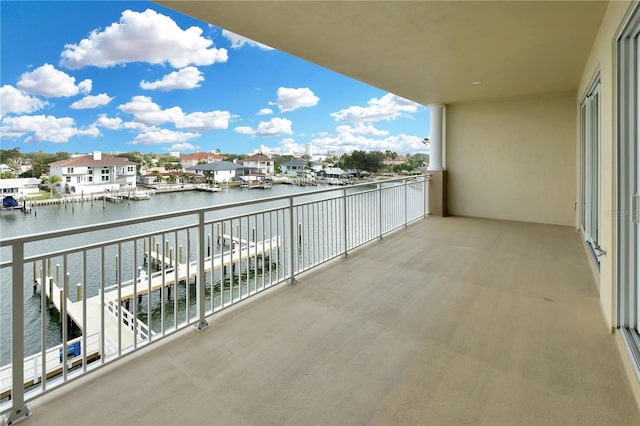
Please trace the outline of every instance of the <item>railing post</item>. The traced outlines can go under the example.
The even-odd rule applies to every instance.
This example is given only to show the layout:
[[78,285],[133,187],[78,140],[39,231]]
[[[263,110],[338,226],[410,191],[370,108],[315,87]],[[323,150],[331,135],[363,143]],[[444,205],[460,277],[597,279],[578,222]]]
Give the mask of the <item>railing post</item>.
[[206,298],[205,290],[206,286],[205,273],[205,215],[203,210],[198,213],[198,243],[199,247],[198,252],[198,275],[196,281],[197,303],[197,311],[198,319],[193,327],[197,330],[202,330],[209,326],[205,318],[205,296]]
[[403,179],[404,193],[404,227],[405,229],[408,225],[408,193],[407,195],[408,188],[407,179]]
[[346,188],[343,188],[343,216],[344,230],[343,234],[344,242],[344,252],[343,256],[346,258],[349,256],[348,251],[348,230],[347,203]]
[[30,408],[25,404],[24,397],[24,282],[24,243],[20,242],[15,242],[12,247],[12,362],[12,388],[11,395],[12,409],[5,418],[6,424],[11,425],[25,418],[31,414]]
[[295,249],[294,226],[294,212],[293,195],[289,199],[289,225],[290,233],[289,231],[290,239],[289,237],[290,251],[290,262],[291,274],[289,284],[296,284],[295,271],[294,263],[296,250]]
[[382,194],[382,184],[378,182],[377,186],[378,190],[379,212],[379,240],[383,240],[383,215]]
[[425,218],[430,214],[429,209],[429,188],[431,176],[430,174],[426,174],[424,177],[424,216]]

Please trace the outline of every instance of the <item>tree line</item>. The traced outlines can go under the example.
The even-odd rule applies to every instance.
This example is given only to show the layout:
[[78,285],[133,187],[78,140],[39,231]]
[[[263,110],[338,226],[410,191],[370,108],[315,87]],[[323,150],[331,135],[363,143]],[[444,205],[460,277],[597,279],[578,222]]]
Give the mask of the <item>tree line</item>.
[[[374,173],[385,171],[399,172],[415,170],[428,164],[428,154],[406,154],[406,160],[399,164],[385,165],[385,159],[396,159],[400,156],[396,153],[388,150],[384,152],[376,151],[355,150],[349,154],[336,155],[326,158],[325,163],[347,170],[354,170],[359,173],[365,171]],[[70,158],[70,154],[66,152],[60,152],[52,154],[46,153],[41,150],[36,152],[24,153],[20,152],[20,148],[7,149],[0,149],[0,164],[5,164],[15,170],[19,170],[21,165],[31,165],[30,170],[17,174],[10,172],[3,172],[0,178],[29,177],[39,177],[48,173],[50,163]],[[125,158],[137,164],[138,173],[143,165],[147,168],[162,167],[166,170],[175,170],[179,172],[182,168],[179,158],[164,154],[143,154],[135,151],[116,154],[116,156]],[[289,161],[296,157],[289,155],[272,155],[277,172],[280,164]],[[241,159],[246,156],[239,154],[228,154],[229,158]],[[310,163],[310,158],[303,156]]]

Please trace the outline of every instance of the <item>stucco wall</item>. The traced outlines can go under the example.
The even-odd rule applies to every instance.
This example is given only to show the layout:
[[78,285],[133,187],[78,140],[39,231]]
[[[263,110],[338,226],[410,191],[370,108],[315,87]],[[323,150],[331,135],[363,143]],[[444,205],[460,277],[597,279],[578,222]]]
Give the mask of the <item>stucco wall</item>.
[[[600,244],[608,253],[600,259],[600,274],[594,274],[600,293],[600,302],[604,318],[608,327],[613,330],[617,327],[617,282],[616,265],[617,261],[616,210],[616,195],[617,189],[616,162],[617,148],[615,123],[616,106],[615,55],[617,38],[632,10],[634,2],[609,2],[608,7],[581,78],[575,102],[577,108],[594,78],[599,72],[601,85],[601,212]],[[624,363],[630,378],[629,382],[637,400],[640,405],[640,386],[620,335],[617,339]],[[579,182],[578,176],[574,179]]]
[[[615,124],[615,59],[616,39],[623,26],[626,16],[630,14],[632,4],[628,2],[610,2],[591,53],[581,77],[579,88],[574,103],[577,108],[594,78],[599,72],[601,84],[601,208],[600,244],[608,253],[600,259],[600,275],[595,277],[599,284],[601,305],[605,319],[610,327],[615,327],[616,308],[615,304],[616,294],[615,258],[616,254],[615,218],[616,204],[616,176],[615,159],[616,153]],[[578,178],[577,174],[574,179],[577,186]]]
[[577,162],[575,155],[576,125],[575,94],[567,93],[550,96],[534,97],[477,103],[447,105],[447,157],[449,214],[565,225],[574,225],[576,194],[575,177]]

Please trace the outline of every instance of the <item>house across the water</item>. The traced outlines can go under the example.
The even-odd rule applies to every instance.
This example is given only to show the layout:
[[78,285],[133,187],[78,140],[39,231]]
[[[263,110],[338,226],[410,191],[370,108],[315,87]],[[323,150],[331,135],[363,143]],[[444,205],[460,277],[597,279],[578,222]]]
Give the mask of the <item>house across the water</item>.
[[62,181],[56,184],[61,192],[72,193],[92,193],[136,189],[136,163],[125,158],[103,155],[100,151],[96,151],[91,154],[78,156],[51,163],[49,176],[61,176]]

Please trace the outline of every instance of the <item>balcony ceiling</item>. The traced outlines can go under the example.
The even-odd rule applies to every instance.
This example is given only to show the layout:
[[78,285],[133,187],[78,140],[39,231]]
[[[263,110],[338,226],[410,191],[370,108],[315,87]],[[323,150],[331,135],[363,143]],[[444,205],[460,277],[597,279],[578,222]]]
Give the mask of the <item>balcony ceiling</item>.
[[423,104],[438,102],[452,103],[563,92],[576,90],[579,79],[607,6],[607,2],[593,1],[544,2],[534,1],[487,2],[311,1],[173,1],[159,0],[160,4],[377,87]]

